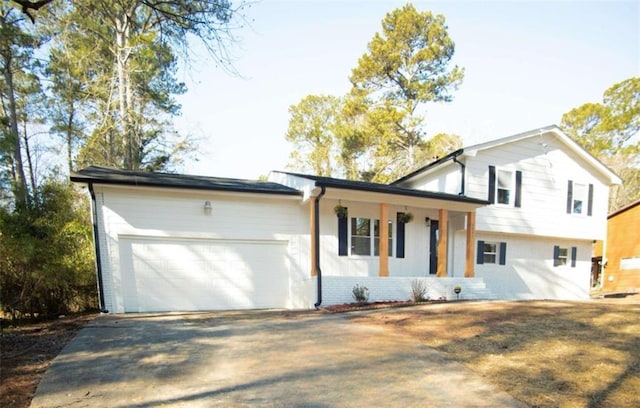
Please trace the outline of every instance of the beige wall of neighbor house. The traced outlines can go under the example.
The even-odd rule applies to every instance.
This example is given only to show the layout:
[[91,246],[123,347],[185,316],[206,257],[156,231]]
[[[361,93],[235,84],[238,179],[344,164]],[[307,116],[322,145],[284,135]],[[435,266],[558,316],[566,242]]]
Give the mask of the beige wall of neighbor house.
[[[640,200],[639,200],[609,215],[608,220],[608,228],[606,243],[606,264],[602,273],[602,289],[606,292],[640,292]],[[601,245],[595,249],[601,254],[602,250]]]

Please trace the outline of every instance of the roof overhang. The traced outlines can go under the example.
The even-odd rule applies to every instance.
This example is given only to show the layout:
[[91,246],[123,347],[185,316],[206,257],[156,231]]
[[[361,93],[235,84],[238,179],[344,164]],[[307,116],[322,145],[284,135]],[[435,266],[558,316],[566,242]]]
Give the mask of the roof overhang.
[[622,184],[622,180],[617,175],[568,136],[556,125],[552,125],[483,143],[466,147],[458,150],[415,171],[391,183],[395,185],[412,180],[442,168],[451,164],[454,159],[460,156],[465,157],[475,157],[479,151],[493,148],[527,138],[545,135],[552,135],[555,137],[573,153],[589,165],[611,185],[617,185]]
[[92,166],[71,174],[70,180],[75,183],[135,187],[146,187],[228,192],[241,193],[265,194],[288,196],[301,196],[300,191],[276,183],[259,181],[176,174],[130,171],[96,166]]
[[469,212],[489,204],[488,201],[458,195],[411,189],[390,185],[313,176],[282,172],[272,172],[270,177],[287,186],[295,185],[306,190],[305,197],[317,196],[323,188],[325,192],[323,198],[371,203],[384,203],[392,205],[398,205],[434,209],[445,209],[453,211]]

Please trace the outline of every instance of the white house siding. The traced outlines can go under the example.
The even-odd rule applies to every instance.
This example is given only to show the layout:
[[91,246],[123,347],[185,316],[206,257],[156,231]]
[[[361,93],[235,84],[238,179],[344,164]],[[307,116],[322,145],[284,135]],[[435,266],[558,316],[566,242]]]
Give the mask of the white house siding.
[[461,190],[461,183],[462,179],[461,174],[461,167],[452,161],[448,161],[437,168],[424,174],[417,175],[411,182],[412,188],[428,191],[441,192],[452,194],[459,194]]
[[[415,208],[407,208],[390,205],[388,209],[389,220],[393,221],[393,255],[389,257],[389,277],[419,277],[428,275],[429,259],[429,230],[425,222],[425,217],[437,218],[437,211]],[[326,199],[320,199],[320,206],[320,255],[321,268],[323,276],[377,277],[379,272],[379,257],[352,255],[338,256],[338,220],[333,208],[338,204],[338,200]],[[373,219],[380,219],[380,204],[353,202],[343,199],[340,204],[347,207],[349,212],[348,232],[349,248],[351,235],[351,217],[357,217]],[[396,213],[409,211],[414,215],[414,220],[405,225],[405,258],[396,258],[397,229]]]
[[[246,291],[225,303],[218,300],[207,303],[202,283],[193,283],[192,292],[186,292],[193,300],[192,305],[176,298],[172,307],[168,298],[165,310],[270,307],[304,308],[312,302],[309,286],[308,215],[299,204],[299,198],[241,193],[230,193],[95,185],[98,209],[100,241],[105,300],[105,308],[112,312],[159,310],[164,308],[148,298],[142,299],[143,305],[138,304],[132,289],[132,262],[145,262],[151,265],[149,271],[181,267],[173,259],[183,260],[185,264],[183,271],[192,268],[191,277],[203,280],[203,269],[198,270],[197,257],[209,254],[202,262],[215,271],[216,262],[223,262],[217,271],[222,272],[235,264]],[[259,273],[270,273],[273,279],[257,279],[252,283],[247,282],[252,270],[261,263],[260,256],[269,258]],[[285,257],[281,262],[274,262],[265,251],[255,251],[256,248],[269,248]],[[211,214],[204,214],[204,203],[207,199],[213,203]],[[150,250],[158,252],[158,260],[149,255]],[[227,294],[244,287],[240,285],[223,293]],[[285,294],[276,301],[271,293]],[[137,249],[139,255],[133,260],[131,251]],[[271,264],[278,270],[269,271]],[[160,285],[158,291],[167,290]]]
[[[483,279],[488,288],[497,298],[518,300],[537,299],[588,299],[591,264],[591,241],[513,235],[509,234],[492,234],[480,233],[476,235],[478,240],[506,243],[506,264],[475,264],[475,276]],[[553,254],[554,244],[566,248],[577,247],[576,267],[571,267],[570,259],[566,266],[554,266]],[[458,266],[455,275],[460,277],[462,272]]]
[[[488,167],[493,164],[497,169],[518,170],[522,171],[522,207],[516,208],[497,204],[478,209],[476,227],[477,231],[503,232],[543,236],[583,239],[603,239],[606,232],[606,218],[609,188],[605,180],[597,176],[590,166],[576,155],[570,153],[568,149],[554,137],[533,137],[479,151],[476,156],[466,158],[466,187],[467,195],[475,198],[488,199]],[[566,214],[568,180],[594,185],[592,216]]]
[[[606,217],[608,201],[609,181],[590,164],[574,152],[555,136],[548,133],[474,151],[466,150],[459,159],[466,164],[465,191],[467,196],[486,200],[488,196],[489,167],[522,172],[522,199],[520,208],[496,204],[478,209],[476,213],[476,247],[478,240],[505,242],[507,246],[506,265],[492,264],[475,264],[475,276],[484,280],[488,288],[498,299],[588,299],[592,240],[603,238],[606,232]],[[405,183],[408,187],[448,192],[458,188],[459,166],[452,163],[424,173]],[[448,277],[458,278],[464,276],[466,243],[463,216],[451,215],[449,224],[452,241],[448,255]],[[567,192],[569,180],[593,186],[592,216],[567,214]],[[553,267],[553,249],[555,245],[566,248],[577,247],[577,262],[574,268],[567,266]]]

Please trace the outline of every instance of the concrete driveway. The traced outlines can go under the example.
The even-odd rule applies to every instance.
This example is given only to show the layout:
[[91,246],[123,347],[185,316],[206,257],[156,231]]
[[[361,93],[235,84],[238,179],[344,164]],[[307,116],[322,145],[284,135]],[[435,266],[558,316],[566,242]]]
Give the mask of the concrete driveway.
[[218,407],[363,407],[367,406],[394,407],[428,406],[437,407],[525,407],[521,403],[490,385],[461,365],[447,360],[442,354],[419,344],[413,339],[385,328],[352,323],[343,315],[329,315],[316,312],[281,312],[253,311],[248,312],[195,313],[189,314],[100,316],[83,328],[54,361],[38,386],[32,407],[132,407]]

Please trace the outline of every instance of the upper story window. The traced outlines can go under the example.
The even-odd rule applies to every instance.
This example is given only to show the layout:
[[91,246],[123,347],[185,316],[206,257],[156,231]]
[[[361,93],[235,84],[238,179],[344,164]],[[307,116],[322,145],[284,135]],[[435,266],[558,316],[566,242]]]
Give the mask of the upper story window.
[[579,183],[574,183],[573,189],[572,206],[572,214],[583,214],[586,212],[587,190],[587,185]]
[[567,196],[567,213],[570,214],[592,216],[592,211],[593,197],[594,191],[593,184],[580,183],[570,180],[568,181]]
[[512,171],[502,170],[498,169],[497,172],[497,191],[496,202],[499,204],[503,204],[510,205],[512,204],[511,200],[513,196],[511,192],[513,188],[513,181],[514,179]]
[[516,207],[521,207],[522,201],[522,172],[518,170],[498,169],[494,166],[489,166],[488,195],[488,201],[493,204],[498,204]]

